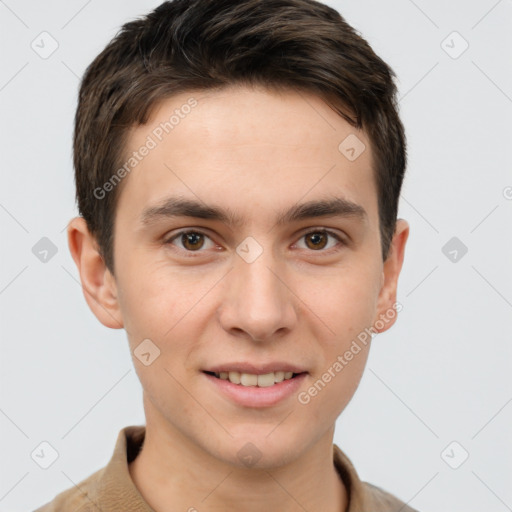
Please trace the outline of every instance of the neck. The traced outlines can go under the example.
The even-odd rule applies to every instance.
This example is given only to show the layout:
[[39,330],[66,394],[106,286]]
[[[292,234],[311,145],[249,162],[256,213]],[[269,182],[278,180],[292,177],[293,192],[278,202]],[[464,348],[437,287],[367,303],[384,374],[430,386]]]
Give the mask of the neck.
[[261,469],[241,468],[214,457],[167,423],[159,425],[146,416],[146,432],[143,448],[128,468],[135,486],[155,512],[166,512],[171,509],[188,511],[227,510],[235,508],[241,512],[258,512],[262,510],[288,512],[304,511],[345,512],[348,501],[346,490],[333,462],[333,428],[308,449],[282,466]]

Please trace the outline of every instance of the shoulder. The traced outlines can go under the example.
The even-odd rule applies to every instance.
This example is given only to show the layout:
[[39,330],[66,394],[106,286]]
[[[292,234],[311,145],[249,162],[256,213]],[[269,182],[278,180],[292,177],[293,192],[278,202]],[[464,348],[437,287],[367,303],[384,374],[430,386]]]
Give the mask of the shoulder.
[[334,464],[341,478],[349,492],[349,507],[348,512],[418,512],[399,499],[395,496],[379,487],[367,482],[361,480],[353,464],[344,452],[334,443]]
[[405,503],[397,498],[395,496],[376,486],[367,482],[362,482],[368,502],[371,502],[373,509],[380,512],[418,512],[417,510],[410,507]]
[[120,510],[140,510],[151,511],[132,482],[129,470],[129,462],[133,460],[140,449],[144,439],[145,426],[127,426],[119,431],[114,449],[110,460],[107,465],[93,473],[78,483],[72,482],[72,486],[60,493],[51,501],[33,512],[108,512]]
[[103,472],[104,467],[91,475],[79,483],[58,494],[52,501],[45,504],[33,512],[68,512],[71,510],[74,512],[97,512],[97,508],[89,496]]

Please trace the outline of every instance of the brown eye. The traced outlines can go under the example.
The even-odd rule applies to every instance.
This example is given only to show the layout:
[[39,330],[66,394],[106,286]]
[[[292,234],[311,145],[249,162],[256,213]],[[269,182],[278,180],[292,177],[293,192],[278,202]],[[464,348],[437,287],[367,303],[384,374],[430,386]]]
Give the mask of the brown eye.
[[[183,251],[190,252],[204,252],[205,244],[207,245],[205,240],[211,240],[207,235],[201,232],[197,231],[181,231],[169,239],[165,243],[168,245],[175,245]],[[211,246],[213,246],[213,242],[210,241]]]
[[[340,236],[333,232],[326,230],[315,230],[305,234],[301,238],[305,240],[306,248],[316,252],[327,252],[331,249],[335,248],[336,245],[343,246],[344,243]],[[326,246],[329,244],[329,238],[333,239],[338,242],[338,244],[334,243],[329,247]],[[326,251],[324,249],[327,247]]]
[[181,235],[181,240],[185,248],[189,250],[196,250],[201,248],[204,244],[204,240],[202,234],[194,232],[189,232]]
[[305,235],[306,243],[309,248],[314,249],[323,249],[327,243],[327,237],[325,232],[312,232]]

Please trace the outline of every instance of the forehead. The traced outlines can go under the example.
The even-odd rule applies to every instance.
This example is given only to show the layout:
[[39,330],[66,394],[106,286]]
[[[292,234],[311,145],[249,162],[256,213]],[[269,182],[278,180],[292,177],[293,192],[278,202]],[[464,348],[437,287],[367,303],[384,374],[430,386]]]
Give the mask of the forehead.
[[263,212],[278,205],[286,205],[328,194],[345,198],[355,203],[366,202],[365,209],[376,212],[376,188],[373,174],[370,142],[363,131],[355,129],[317,96],[293,90],[278,91],[265,89],[233,86],[220,90],[194,91],[184,92],[162,101],[154,108],[148,122],[131,130],[126,142],[126,159],[131,158],[133,166],[126,175],[117,210],[127,206],[132,220],[140,222],[144,210],[159,203],[170,194],[217,204],[226,204],[230,210],[245,217],[248,207]]

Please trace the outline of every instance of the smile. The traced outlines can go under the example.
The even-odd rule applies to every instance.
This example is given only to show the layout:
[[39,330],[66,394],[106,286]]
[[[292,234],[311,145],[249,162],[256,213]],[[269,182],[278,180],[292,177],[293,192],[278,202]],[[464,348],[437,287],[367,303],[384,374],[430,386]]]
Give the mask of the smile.
[[255,374],[233,371],[225,372],[204,371],[202,372],[213,389],[218,393],[239,406],[253,408],[271,407],[290,399],[298,393],[308,375],[308,372],[295,373],[282,371],[270,372],[263,374]]
[[264,387],[269,387],[284,381],[289,380],[300,374],[291,372],[279,371],[256,375],[257,374],[243,373],[235,371],[228,372],[205,372],[219,379],[223,380],[227,380],[231,383],[247,387],[251,386]]

